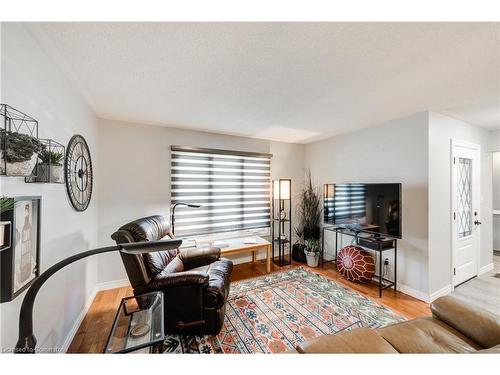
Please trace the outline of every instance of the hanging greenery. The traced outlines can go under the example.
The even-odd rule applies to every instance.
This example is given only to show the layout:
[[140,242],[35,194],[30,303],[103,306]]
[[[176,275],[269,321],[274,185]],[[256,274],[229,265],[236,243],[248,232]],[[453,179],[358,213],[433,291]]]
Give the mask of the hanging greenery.
[[39,156],[43,164],[50,164],[54,166],[61,166],[63,162],[64,158],[64,154],[62,152],[58,152],[46,150],[44,150],[40,152]]
[[14,199],[12,198],[2,196],[1,198],[0,196],[0,212],[3,212],[8,211],[13,209],[14,205]]

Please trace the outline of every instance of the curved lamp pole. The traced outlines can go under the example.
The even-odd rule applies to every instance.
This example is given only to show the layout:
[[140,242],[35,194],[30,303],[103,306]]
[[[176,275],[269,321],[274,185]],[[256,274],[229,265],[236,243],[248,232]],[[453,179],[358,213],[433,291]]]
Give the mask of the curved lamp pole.
[[36,339],[33,333],[33,308],[35,299],[39,290],[46,281],[55,273],[66,266],[78,260],[94,255],[110,252],[119,251],[129,254],[139,254],[169,250],[177,248],[182,244],[182,240],[174,239],[133,243],[125,243],[114,246],[104,247],[83,252],[67,258],[53,265],[35,279],[33,283],[28,290],[23,300],[20,311],[19,326],[19,337],[15,349],[15,353],[35,353]]
[[171,226],[172,234],[175,234],[175,210],[177,206],[184,206],[192,208],[200,208],[201,206],[202,205],[190,204],[182,202],[178,202],[178,203],[173,204],[171,208]]

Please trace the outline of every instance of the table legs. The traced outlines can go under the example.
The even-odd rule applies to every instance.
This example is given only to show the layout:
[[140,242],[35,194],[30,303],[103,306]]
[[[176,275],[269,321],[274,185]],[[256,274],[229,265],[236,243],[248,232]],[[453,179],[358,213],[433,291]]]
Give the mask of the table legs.
[[394,245],[394,291],[397,292],[397,240]]
[[269,245],[267,246],[266,255],[266,263],[267,273],[270,273],[271,271],[271,249],[272,251],[271,245]]
[[[324,268],[324,263],[325,263],[324,259],[325,247],[325,231],[323,227],[322,236],[322,242],[320,254],[321,267]],[[329,260],[326,262],[333,262],[335,265],[336,268],[336,264],[338,249],[338,233],[339,232],[335,231],[335,256],[333,260]]]
[[338,244],[338,233],[339,232],[335,231],[335,265],[337,260]]
[[382,296],[382,253],[383,252],[379,251],[379,298],[383,297]]
[[320,258],[321,256],[321,267],[323,270],[324,266],[324,242],[325,232],[323,227],[322,234],[322,238],[321,253]]

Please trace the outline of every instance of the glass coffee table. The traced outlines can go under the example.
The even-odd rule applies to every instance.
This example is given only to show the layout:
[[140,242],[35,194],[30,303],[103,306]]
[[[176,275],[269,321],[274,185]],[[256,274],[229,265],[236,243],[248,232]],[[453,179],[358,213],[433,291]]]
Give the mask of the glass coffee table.
[[164,297],[162,292],[152,292],[146,294],[124,298],[121,302],[115,317],[111,331],[104,349],[104,353],[127,353],[131,352],[146,353],[152,352],[154,346],[161,344],[164,339],[164,308],[163,299]]

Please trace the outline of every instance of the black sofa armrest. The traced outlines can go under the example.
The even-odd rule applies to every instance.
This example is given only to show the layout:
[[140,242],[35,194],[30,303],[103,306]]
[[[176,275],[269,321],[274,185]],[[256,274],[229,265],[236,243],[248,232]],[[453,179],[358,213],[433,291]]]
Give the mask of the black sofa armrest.
[[195,268],[210,264],[216,261],[220,258],[221,253],[220,248],[212,247],[207,248],[199,249],[193,249],[181,250],[177,257],[182,261],[185,270],[189,270]]
[[156,277],[149,282],[145,288],[149,291],[158,290],[162,290],[174,287],[185,286],[195,286],[197,285],[202,286],[208,283],[209,277],[206,273],[193,271],[187,271],[185,272],[180,272],[163,275],[161,274]]

